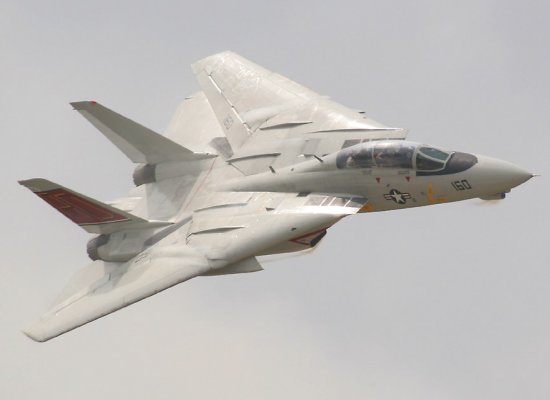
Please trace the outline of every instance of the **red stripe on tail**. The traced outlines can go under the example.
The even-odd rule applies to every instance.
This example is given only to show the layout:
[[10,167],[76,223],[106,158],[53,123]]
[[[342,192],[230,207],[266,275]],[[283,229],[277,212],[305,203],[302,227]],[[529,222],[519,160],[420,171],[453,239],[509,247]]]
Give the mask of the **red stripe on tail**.
[[72,221],[79,225],[108,223],[128,220],[128,218],[104,208],[63,189],[55,189],[50,191],[36,192],[37,195]]

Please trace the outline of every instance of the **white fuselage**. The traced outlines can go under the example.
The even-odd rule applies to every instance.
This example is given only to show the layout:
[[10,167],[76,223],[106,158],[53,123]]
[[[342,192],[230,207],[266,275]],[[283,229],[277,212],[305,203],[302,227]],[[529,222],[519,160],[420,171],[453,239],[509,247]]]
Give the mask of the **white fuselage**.
[[[510,163],[489,157],[456,152],[448,152],[447,160],[441,161],[443,166],[432,171],[419,170],[416,160],[418,156],[419,148],[429,148],[412,142],[396,141],[386,141],[368,145],[373,148],[395,146],[415,148],[409,155],[409,161],[392,164],[391,159],[400,157],[399,153],[391,154],[384,159],[384,164],[389,166],[377,165],[377,159],[371,164],[346,166],[340,160],[353,150],[345,149],[321,158],[313,157],[301,163],[279,170],[236,179],[224,185],[221,189],[239,191],[258,191],[349,194],[364,196],[368,201],[361,211],[366,212],[383,211],[444,203],[476,198],[492,199],[502,198],[504,194],[532,177],[532,174]],[[457,166],[454,159],[462,158],[462,164]],[[368,146],[358,145],[359,152],[366,148]]]

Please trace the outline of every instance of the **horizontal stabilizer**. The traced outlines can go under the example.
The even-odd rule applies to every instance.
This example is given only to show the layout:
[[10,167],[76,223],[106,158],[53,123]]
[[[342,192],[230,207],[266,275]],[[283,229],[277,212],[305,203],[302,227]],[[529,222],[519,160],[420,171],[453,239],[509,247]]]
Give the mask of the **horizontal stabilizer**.
[[128,157],[133,163],[144,163],[153,164],[165,161],[183,161],[198,160],[213,157],[213,155],[202,153],[196,153],[161,135],[109,109],[94,101],[83,101],[70,103],[79,112]]
[[138,217],[101,202],[88,197],[45,179],[36,178],[18,182],[28,188],[37,195],[61,213],[66,217],[89,233],[100,234],[107,234],[123,230],[152,228],[166,226],[172,224],[170,222],[158,221],[149,221]]

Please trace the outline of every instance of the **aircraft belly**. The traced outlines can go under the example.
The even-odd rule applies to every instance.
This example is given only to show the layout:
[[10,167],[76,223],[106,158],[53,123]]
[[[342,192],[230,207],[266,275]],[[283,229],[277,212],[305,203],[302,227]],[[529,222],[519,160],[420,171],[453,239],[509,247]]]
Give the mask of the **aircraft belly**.
[[[320,214],[295,212],[287,213],[282,212],[268,214],[260,216],[255,216],[248,226],[224,231],[203,232],[203,234],[195,234],[188,237],[187,244],[203,253],[209,260],[221,262],[226,265],[254,255],[265,254],[271,254],[271,249],[283,245],[290,241],[302,238],[304,243],[295,242],[301,246],[301,250],[308,247],[320,233],[341,219],[345,215],[332,213]],[[304,237],[315,233],[314,237],[309,239]]]

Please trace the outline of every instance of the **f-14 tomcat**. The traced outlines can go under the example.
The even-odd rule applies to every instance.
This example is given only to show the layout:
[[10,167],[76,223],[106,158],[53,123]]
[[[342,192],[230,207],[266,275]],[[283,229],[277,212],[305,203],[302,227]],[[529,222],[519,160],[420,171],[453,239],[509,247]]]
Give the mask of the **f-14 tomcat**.
[[136,186],[127,196],[108,203],[100,202],[45,179],[31,179],[20,182],[72,221],[94,236],[88,243],[87,250],[93,262],[73,276],[57,305],[24,332],[33,340],[45,341],[194,277],[261,271],[258,256],[307,250],[317,245],[331,226],[346,216],[358,213],[394,210],[477,198],[500,199],[510,190],[531,178],[532,174],[508,162],[479,155],[441,149],[435,146],[405,140],[407,132],[403,129],[388,127],[230,52],[223,52],[198,61],[192,66],[202,90],[186,98],[179,106],[163,136],[92,101],[75,102],[71,105],[137,165],[133,177]]

